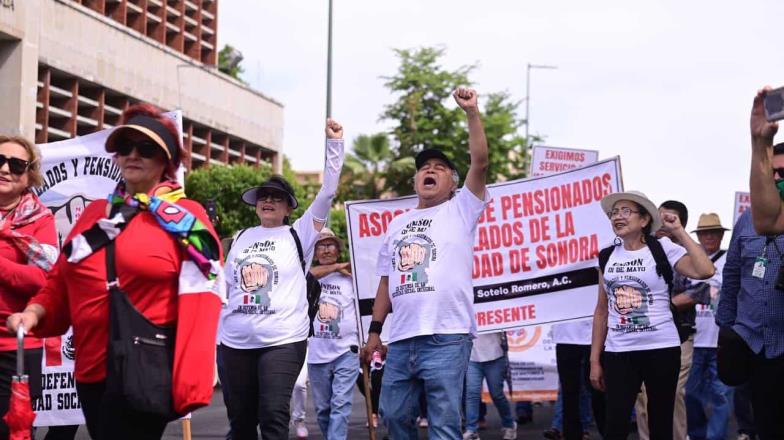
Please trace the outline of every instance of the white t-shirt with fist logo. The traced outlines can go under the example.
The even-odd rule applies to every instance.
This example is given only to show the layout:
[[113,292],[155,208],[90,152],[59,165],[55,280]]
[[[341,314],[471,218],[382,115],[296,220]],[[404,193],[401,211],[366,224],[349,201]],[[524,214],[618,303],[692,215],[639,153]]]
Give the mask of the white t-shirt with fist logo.
[[[608,299],[609,312],[607,336],[604,349],[609,352],[622,352],[674,347],[680,345],[679,337],[672,317],[668,287],[664,279],[656,273],[654,258],[647,246],[639,250],[633,251],[626,250],[623,246],[616,246],[607,263],[604,273],[605,289]],[[672,267],[686,254],[686,250],[665,237],[659,240]]]
[[[717,348],[718,344],[719,327],[715,322],[715,312],[718,305],[722,283],[723,270],[727,256],[725,252],[714,264],[716,271],[713,277],[707,280],[699,281],[709,284],[710,300],[710,304],[696,304],[696,333],[694,337],[694,348]],[[709,256],[713,258],[715,254]]]
[[450,200],[435,207],[411,210],[393,219],[390,223],[378,256],[377,275],[389,277],[389,294],[393,311],[386,324],[390,329],[390,343],[421,335],[466,333],[475,334],[476,326],[473,311],[472,260],[475,231],[480,216],[490,198],[489,191],[485,192],[485,200],[481,200],[465,187]]
[[[247,229],[235,240],[227,256],[224,270],[227,287],[228,303],[221,312],[218,342],[233,348],[262,348],[306,340],[309,333],[309,322],[305,280],[296,245],[289,226],[284,226],[269,228],[258,226]],[[306,262],[311,262],[318,233],[313,226],[313,218],[309,210],[292,225],[301,241]]]
[[322,287],[319,303],[319,310],[313,322],[314,334],[309,341],[307,362],[317,364],[331,362],[350,350],[352,345],[358,346],[357,318],[355,313],[353,283],[351,278],[336,271],[318,280]]

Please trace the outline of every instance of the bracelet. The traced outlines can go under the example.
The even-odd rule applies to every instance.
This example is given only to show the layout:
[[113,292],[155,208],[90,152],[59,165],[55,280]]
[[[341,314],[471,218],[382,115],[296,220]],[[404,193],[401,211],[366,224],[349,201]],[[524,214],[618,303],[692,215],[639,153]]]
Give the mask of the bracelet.
[[369,328],[368,333],[376,333],[380,335],[382,331],[383,323],[379,321],[371,321]]

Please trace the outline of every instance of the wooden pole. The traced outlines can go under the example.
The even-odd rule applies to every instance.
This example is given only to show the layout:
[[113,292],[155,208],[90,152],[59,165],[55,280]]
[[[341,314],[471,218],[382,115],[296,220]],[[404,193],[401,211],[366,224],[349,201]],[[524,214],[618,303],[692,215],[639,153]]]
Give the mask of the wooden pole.
[[192,440],[191,429],[191,422],[190,418],[186,418],[182,420],[183,440]]
[[365,395],[366,404],[367,420],[369,435],[369,440],[376,440],[376,430],[373,421],[372,395],[370,387],[369,372],[368,366],[364,359],[361,362],[363,376]]

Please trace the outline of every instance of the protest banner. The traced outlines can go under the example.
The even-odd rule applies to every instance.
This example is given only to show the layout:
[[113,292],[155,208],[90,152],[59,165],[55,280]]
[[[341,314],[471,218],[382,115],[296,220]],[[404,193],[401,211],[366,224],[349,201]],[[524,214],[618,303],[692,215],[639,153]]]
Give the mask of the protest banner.
[[[104,144],[111,131],[107,129],[87,135],[48,144],[39,145],[42,157],[41,171],[44,178],[44,185],[33,189],[44,204],[53,212],[60,246],[88,204],[94,200],[108,197],[121,179],[120,169],[114,162],[111,155],[105,151]],[[85,423],[75,388],[74,375],[74,348],[71,343],[71,329],[61,337],[45,338],[42,365],[43,396],[32,403],[37,415],[33,426],[77,425]],[[180,111],[166,113],[175,123],[182,135],[182,117]],[[181,168],[177,176],[183,175]]]
[[733,216],[733,226],[743,213],[746,210],[750,208],[750,193],[746,192],[735,192],[735,196]]
[[598,151],[594,150],[577,149],[545,146],[535,146],[532,147],[530,171],[528,176],[535,177],[550,175],[589,165],[598,161]]
[[[507,331],[508,354],[510,378],[512,382],[511,393],[508,381],[504,381],[504,391],[508,399],[515,401],[552,401],[557,399],[558,385],[558,377],[555,353],[555,344],[552,338],[552,326],[548,324],[525,327]],[[493,403],[486,382],[483,381],[482,401],[486,403]]]
[[[596,258],[600,249],[610,244],[614,236],[608,220],[599,203],[605,195],[622,190],[619,158],[612,158],[581,168],[550,176],[494,184],[488,187],[492,198],[481,217],[474,239],[473,271],[474,293],[474,309],[479,333],[484,333],[564,321],[591,316],[595,307],[598,279]],[[388,224],[395,216],[415,207],[417,200],[414,196],[395,199],[348,202],[346,206],[348,231],[357,303],[358,324],[361,338],[365,343],[379,278],[376,274],[376,259]],[[386,340],[386,328],[381,337]]]

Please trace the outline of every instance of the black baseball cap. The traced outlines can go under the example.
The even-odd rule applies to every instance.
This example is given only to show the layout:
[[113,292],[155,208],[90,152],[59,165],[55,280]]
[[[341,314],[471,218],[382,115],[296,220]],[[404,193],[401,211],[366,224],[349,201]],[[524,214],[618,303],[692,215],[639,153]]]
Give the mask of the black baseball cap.
[[259,186],[250,188],[243,192],[241,197],[244,202],[252,206],[256,206],[256,203],[259,197],[259,193],[265,190],[271,190],[285,193],[288,197],[288,204],[295,210],[298,206],[298,202],[295,196],[294,191],[290,184],[282,176],[276,175],[269,178]]
[[430,148],[424,150],[417,154],[415,159],[416,169],[418,170],[430,159],[438,159],[446,163],[449,168],[456,171],[456,168],[452,161],[439,149],[435,148]]

